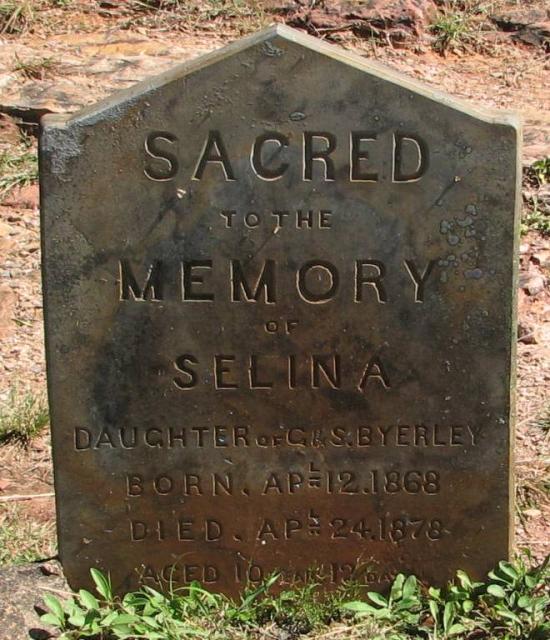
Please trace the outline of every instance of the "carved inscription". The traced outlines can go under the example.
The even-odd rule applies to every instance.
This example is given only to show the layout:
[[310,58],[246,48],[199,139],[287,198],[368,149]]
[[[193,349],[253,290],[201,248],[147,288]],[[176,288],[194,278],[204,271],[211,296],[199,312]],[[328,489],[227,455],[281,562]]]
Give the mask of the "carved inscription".
[[60,553],[71,587],[88,588],[92,565],[110,573],[114,588],[121,593],[142,583],[165,589],[196,581],[232,596],[278,571],[287,582],[311,579],[331,589],[348,579],[372,589],[383,589],[398,572],[413,573],[430,583],[445,583],[461,568],[478,579],[507,554],[511,533],[509,476],[513,317],[516,132],[510,121],[477,113],[346,53],[279,25],[68,118],[46,120],[40,149],[46,334]]
[[[351,286],[344,286],[340,273],[342,267],[323,259],[308,260],[291,273],[285,273],[286,279],[281,276],[281,267],[272,259],[265,259],[257,266],[244,265],[240,260],[232,260],[227,264],[217,264],[212,259],[188,260],[179,262],[179,280],[176,287],[171,287],[172,291],[177,289],[177,301],[214,302],[216,297],[212,290],[212,281],[225,281],[227,285],[226,299],[232,302],[260,302],[266,304],[276,304],[280,284],[285,284],[302,301],[309,304],[324,304],[340,297],[344,288],[350,292],[352,301],[356,303],[375,301],[379,303],[391,301],[386,282],[387,267],[381,260],[369,259],[354,260]],[[168,271],[174,272],[174,265],[168,265],[159,259],[138,270],[145,275],[140,279],[136,276],[134,267],[128,259],[120,259],[119,265],[120,299],[127,301],[159,301],[168,298],[164,293],[167,283]],[[407,295],[414,302],[424,302],[426,285],[437,264],[437,260],[428,260],[421,266],[414,259],[404,259],[399,267],[406,276]],[[313,281],[322,281],[320,285]]]
[[75,450],[83,450],[104,448],[116,448],[131,449],[143,447],[164,449],[181,448],[271,448],[289,447],[301,449],[306,448],[342,448],[403,447],[419,449],[449,447],[471,447],[479,445],[482,434],[481,426],[472,426],[427,424],[401,425],[360,426],[355,428],[335,427],[328,430],[318,426],[280,428],[275,432],[263,431],[250,425],[230,425],[175,427],[154,427],[148,428],[128,427],[104,429],[96,433],[86,427],[75,427],[73,433]]
[[[343,174],[349,182],[375,183],[380,181],[378,167],[371,161],[371,150],[379,148],[385,143],[386,148],[381,150],[391,161],[391,181],[395,183],[408,183],[420,180],[429,167],[429,153],[427,143],[416,134],[395,131],[382,142],[375,131],[351,131],[346,139],[340,140],[335,133],[324,131],[306,131],[292,138],[297,142],[291,143],[289,136],[281,132],[267,131],[250,142],[250,155],[249,172],[259,180],[268,181],[278,181],[288,172],[292,172],[304,181],[320,180],[326,182],[334,181]],[[179,153],[182,145],[177,134],[166,131],[153,131],[146,136],[144,142],[144,175],[152,181],[169,181],[179,177],[180,169]],[[231,151],[224,141],[223,133],[218,130],[209,130],[200,149],[195,151],[196,162],[190,177],[198,182],[209,175],[225,181],[235,181],[243,178],[235,172]],[[344,144],[350,159],[343,173],[335,163],[333,156],[337,148]],[[301,160],[299,166],[291,166],[285,151],[295,144],[299,144]],[[412,157],[408,161],[414,167],[408,170],[404,168],[406,154]],[[186,154],[190,151],[186,146]]]

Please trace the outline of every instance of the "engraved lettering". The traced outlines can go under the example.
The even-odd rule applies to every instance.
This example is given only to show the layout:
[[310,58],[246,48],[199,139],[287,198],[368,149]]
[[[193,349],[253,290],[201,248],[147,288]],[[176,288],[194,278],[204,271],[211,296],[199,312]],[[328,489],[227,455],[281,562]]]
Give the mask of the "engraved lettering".
[[[340,356],[337,354],[333,354],[329,357],[313,355],[311,361],[311,368],[312,388],[321,388],[321,378],[320,374],[322,373],[324,378],[334,390],[341,387],[341,365]],[[332,363],[329,366],[326,361],[326,360],[330,358]]]
[[[305,131],[303,141],[303,176],[304,180],[309,181],[313,180],[313,173],[314,161],[323,163],[324,171],[324,181],[333,181],[335,178],[335,169],[333,160],[329,157],[336,147],[336,136],[327,132],[309,132]],[[321,140],[324,144],[324,148],[319,149],[316,140]]]
[[[428,167],[428,147],[420,137],[409,134],[395,133],[393,137],[394,150],[393,157],[393,182],[399,183],[416,182],[424,175]],[[407,173],[403,170],[405,148],[409,146],[409,152],[411,151],[416,154],[417,162],[415,169]]]
[[[363,301],[363,285],[366,284],[374,288],[377,295],[377,299],[379,303],[384,303],[388,301],[386,290],[382,282],[386,272],[385,266],[382,262],[375,260],[364,261],[359,259],[356,263],[356,274],[355,301],[359,302]],[[368,276],[364,270],[369,267],[374,268],[377,272]]]
[[[334,265],[327,261],[321,260],[312,260],[303,264],[298,271],[297,276],[297,288],[300,295],[305,302],[316,303],[325,303],[335,297],[339,287],[339,275],[338,271]],[[319,292],[312,291],[307,281],[309,274],[319,282],[323,274],[328,274],[329,286],[325,291]],[[310,273],[317,270],[317,275]]]
[[368,362],[358,386],[359,390],[364,390],[367,386],[370,378],[380,382],[385,389],[390,388],[390,384],[389,379],[381,360],[378,356],[373,356]]
[[355,182],[376,182],[378,179],[378,174],[376,171],[368,170],[367,162],[370,158],[368,151],[364,147],[370,142],[376,142],[376,134],[365,132],[352,132],[350,135],[350,181]]
[[151,264],[148,268],[143,287],[139,286],[133,272],[129,261],[122,259],[119,263],[120,300],[126,300],[143,301],[147,300],[158,301],[163,299],[162,290],[162,262],[158,261]]
[[214,293],[202,291],[197,291],[193,289],[193,285],[204,286],[204,276],[199,274],[194,274],[193,270],[205,269],[212,270],[212,260],[194,260],[184,262],[181,264],[182,274],[182,299],[185,301],[189,300],[198,301],[214,301]]
[[243,292],[247,302],[258,302],[263,291],[265,303],[272,304],[276,302],[275,277],[275,262],[272,260],[265,260],[261,271],[256,281],[254,288],[250,285],[245,276],[239,260],[231,260],[231,275],[232,293],[231,297],[232,301],[237,302],[241,301],[241,295]]
[[273,387],[273,382],[266,380],[262,382],[258,372],[259,360],[259,356],[254,355],[250,355],[249,364],[249,383],[251,389],[269,389]]
[[405,260],[404,262],[406,269],[414,284],[415,288],[415,302],[424,302],[424,285],[432,272],[436,262],[435,260],[430,260],[424,270],[421,273],[413,260]]
[[231,363],[235,361],[235,357],[230,355],[216,355],[214,358],[215,384],[217,389],[234,389],[238,388],[238,384],[224,380],[224,374],[228,374],[231,373],[231,369],[225,366],[227,363]]
[[139,475],[134,475],[130,476],[127,476],[127,496],[141,496],[143,492],[143,476]]
[[74,441],[76,450],[82,450],[90,448],[92,434],[88,429],[80,427],[76,427],[74,431]]
[[[270,131],[258,137],[253,144],[251,154],[251,164],[253,169],[257,176],[263,180],[269,181],[273,181],[281,178],[289,167],[288,162],[283,162],[277,167],[269,168],[265,166],[270,164],[274,157],[281,153],[281,150],[289,145],[289,140],[285,135],[272,131]],[[263,148],[268,142],[276,144],[275,149],[272,150],[267,159],[266,163],[263,162]]]
[[229,159],[225,146],[222,140],[220,132],[214,130],[209,132],[193,176],[193,180],[201,180],[203,176],[206,166],[211,163],[217,164],[221,165],[224,175],[226,181],[234,181],[235,177]]
[[168,181],[174,178],[178,171],[179,167],[179,163],[176,155],[169,150],[163,147],[174,144],[177,140],[177,137],[171,133],[162,131],[149,134],[145,140],[145,151],[148,157],[154,159],[154,161],[149,161],[145,164],[144,171],[145,175],[150,179],[154,181]]
[[190,369],[188,363],[191,365],[197,365],[198,361],[194,356],[187,354],[177,357],[174,363],[174,366],[177,371],[185,374],[188,378],[183,378],[179,376],[173,378],[173,381],[176,387],[180,389],[189,389],[195,387],[198,380],[196,372],[192,369]]

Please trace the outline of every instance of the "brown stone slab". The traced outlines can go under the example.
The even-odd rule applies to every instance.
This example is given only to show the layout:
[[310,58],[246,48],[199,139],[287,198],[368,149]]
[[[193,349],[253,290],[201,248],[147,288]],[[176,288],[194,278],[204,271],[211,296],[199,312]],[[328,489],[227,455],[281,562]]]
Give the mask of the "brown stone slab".
[[279,568],[290,579],[316,567],[329,587],[352,576],[371,587],[383,586],[396,571],[413,572],[433,582],[444,582],[460,567],[478,578],[510,552],[513,491],[510,476],[515,309],[519,127],[514,117],[476,110],[367,61],[279,25],[187,64],[68,118],[46,117],[40,142],[46,331],[60,553],[71,586],[87,585],[90,566],[110,571],[116,588],[124,591],[142,580],[156,587],[198,579],[212,589],[233,593]]

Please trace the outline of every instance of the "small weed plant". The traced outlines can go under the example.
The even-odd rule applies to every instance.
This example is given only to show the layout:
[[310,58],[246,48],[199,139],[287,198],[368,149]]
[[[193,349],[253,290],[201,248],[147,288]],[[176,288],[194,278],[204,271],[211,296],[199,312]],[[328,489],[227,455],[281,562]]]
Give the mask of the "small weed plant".
[[541,205],[537,196],[533,196],[530,200],[526,211],[523,217],[521,229],[522,235],[524,235],[530,231],[534,231],[538,232],[544,236],[550,236],[550,211],[547,210]]
[[532,171],[536,179],[540,186],[550,183],[550,156],[535,161],[531,166]]
[[21,33],[25,31],[33,20],[34,14],[31,0],[0,0],[0,33],[15,34]]
[[261,0],[130,0],[128,6],[138,14],[142,14],[142,23],[149,26],[153,25],[186,31],[203,30],[211,30],[216,22],[221,26],[227,27],[228,22],[241,33],[247,33],[265,26],[269,23],[268,13]]
[[43,80],[54,72],[58,66],[58,62],[52,57],[44,57],[34,58],[30,60],[22,60],[16,54],[13,69],[15,72],[19,73],[25,78],[31,80]]
[[0,34],[6,34],[19,35],[28,31],[32,31],[33,27],[40,19],[40,14],[48,9],[65,8],[70,7],[74,0],[0,0]]
[[6,196],[12,189],[29,185],[38,180],[38,166],[36,152],[30,137],[22,135],[20,143],[0,150],[0,198]]
[[44,599],[48,612],[42,616],[42,621],[60,631],[62,640],[75,640],[79,638],[173,640],[179,639],[240,640],[251,638],[298,638],[304,635],[313,640],[407,640],[417,638],[440,640],[451,638],[467,640],[542,640],[550,638],[550,578],[547,560],[535,567],[529,558],[513,563],[501,561],[485,583],[473,581],[464,571],[457,572],[456,578],[444,588],[426,587],[413,576],[397,575],[387,594],[368,592],[359,600],[360,588],[356,585],[343,585],[338,592],[322,596],[318,583],[282,591],[279,576],[273,575],[259,586],[246,590],[238,602],[208,591],[195,582],[182,589],[171,589],[165,594],[148,586],[119,598],[114,596],[110,579],[94,568],[91,572],[97,595],[83,589],[64,601],[49,593]]
[[536,231],[545,236],[550,236],[550,204],[548,199],[548,195],[550,183],[550,156],[537,160],[528,167],[524,169],[523,181],[524,189],[524,213],[521,228],[522,234],[532,231]]
[[0,565],[27,563],[54,556],[56,552],[56,546],[55,525],[51,522],[41,522],[27,512],[18,504],[8,503],[0,506]]
[[434,37],[433,46],[434,50],[442,54],[465,50],[470,48],[477,49],[482,46],[481,31],[484,27],[485,19],[493,4],[484,0],[466,0],[462,1],[446,0],[440,3],[440,12],[437,18],[429,27]]
[[27,446],[33,438],[41,433],[49,421],[49,414],[47,402],[43,395],[35,394],[30,391],[22,391],[15,385],[9,391],[6,398],[0,406],[0,445],[14,442]]

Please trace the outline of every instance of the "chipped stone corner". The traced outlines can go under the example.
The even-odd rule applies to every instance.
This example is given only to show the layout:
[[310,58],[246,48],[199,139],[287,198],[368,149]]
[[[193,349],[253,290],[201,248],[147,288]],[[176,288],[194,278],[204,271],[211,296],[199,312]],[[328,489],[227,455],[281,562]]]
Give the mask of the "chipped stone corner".
[[40,146],[40,172],[42,177],[45,170],[54,175],[62,175],[67,173],[71,160],[81,154],[83,137],[80,127],[69,126],[69,117],[56,114],[48,114],[41,119]]

